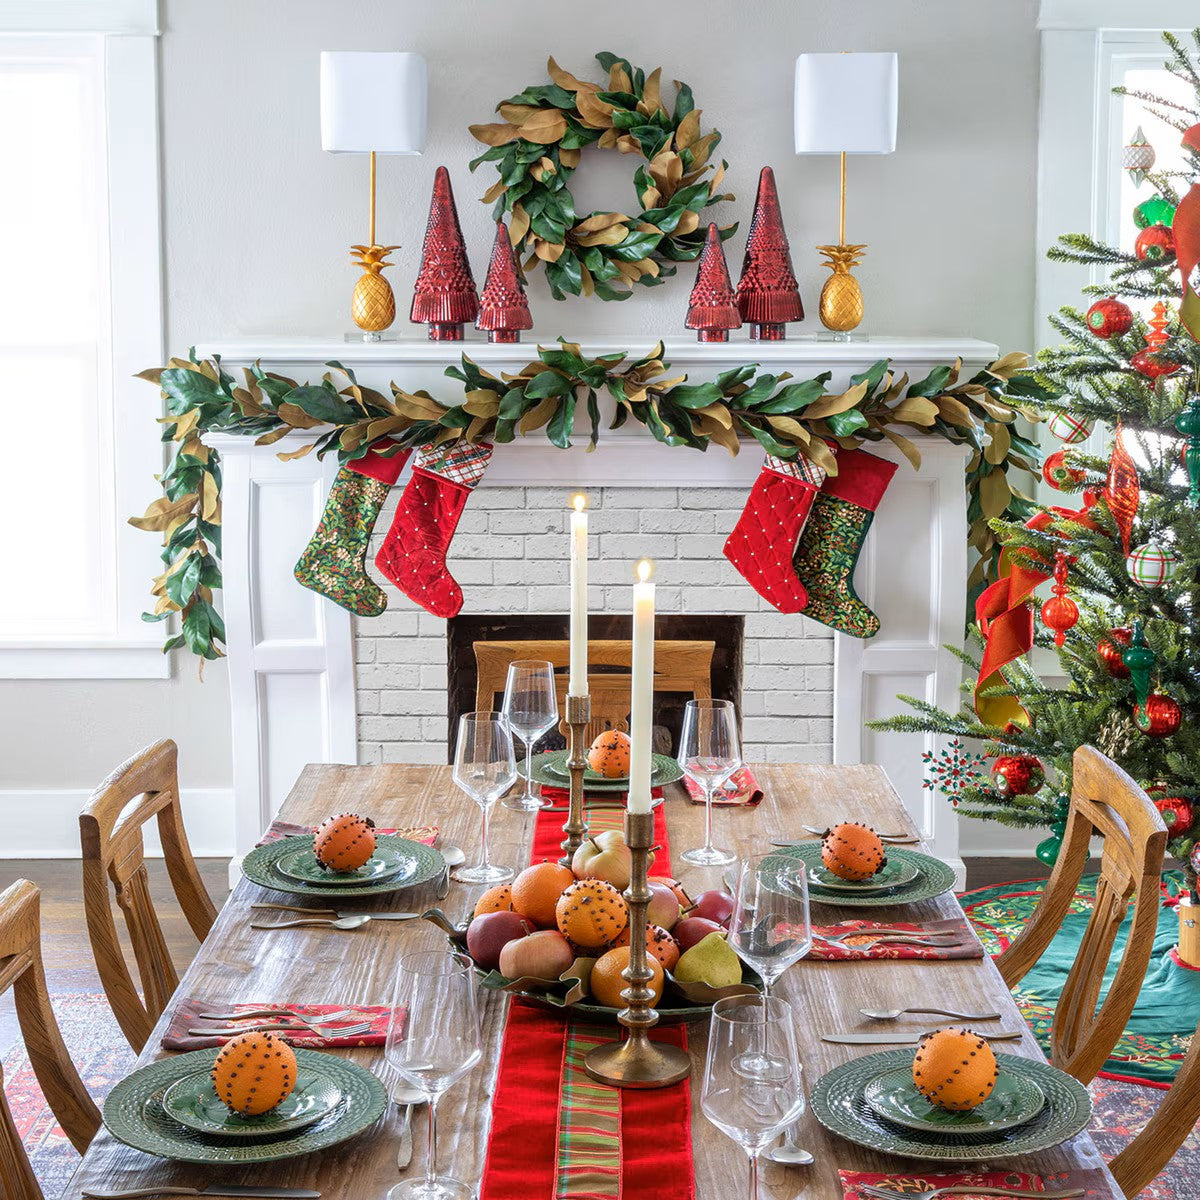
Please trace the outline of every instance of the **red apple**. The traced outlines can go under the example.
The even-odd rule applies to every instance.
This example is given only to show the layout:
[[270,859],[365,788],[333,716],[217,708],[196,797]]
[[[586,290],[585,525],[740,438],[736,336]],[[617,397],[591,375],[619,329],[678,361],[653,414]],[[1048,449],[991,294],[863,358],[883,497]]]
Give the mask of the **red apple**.
[[501,974],[510,979],[528,976],[539,979],[556,980],[574,961],[575,955],[567,941],[558,931],[541,930],[508,942],[502,948],[499,955],[499,969]]
[[471,921],[467,930],[467,949],[474,962],[485,971],[498,969],[502,949],[510,942],[533,932],[533,926],[518,914],[510,911],[500,911],[480,915]]
[[715,921],[702,917],[696,917],[688,916],[677,923],[671,932],[683,953],[712,933],[723,933],[722,927]]
[[709,890],[699,894],[695,899],[694,904],[688,915],[703,918],[722,926],[726,925],[733,913],[734,903],[733,897],[719,890]]
[[682,912],[678,898],[667,882],[652,880],[647,883],[652,896],[647,905],[647,918],[649,923],[670,931],[680,919]]

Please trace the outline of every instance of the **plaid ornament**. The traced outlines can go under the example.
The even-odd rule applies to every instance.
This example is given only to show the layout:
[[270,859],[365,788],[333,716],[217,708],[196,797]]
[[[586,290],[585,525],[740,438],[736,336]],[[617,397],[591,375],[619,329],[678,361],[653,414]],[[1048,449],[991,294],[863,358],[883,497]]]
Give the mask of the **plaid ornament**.
[[1049,421],[1047,427],[1050,433],[1057,438],[1067,444],[1074,444],[1084,440],[1092,433],[1092,423],[1085,418],[1078,418],[1066,413],[1057,413]]
[[1126,567],[1131,580],[1143,587],[1149,589],[1160,587],[1173,578],[1180,565],[1178,558],[1169,550],[1154,542],[1149,542],[1133,550],[1126,556]]

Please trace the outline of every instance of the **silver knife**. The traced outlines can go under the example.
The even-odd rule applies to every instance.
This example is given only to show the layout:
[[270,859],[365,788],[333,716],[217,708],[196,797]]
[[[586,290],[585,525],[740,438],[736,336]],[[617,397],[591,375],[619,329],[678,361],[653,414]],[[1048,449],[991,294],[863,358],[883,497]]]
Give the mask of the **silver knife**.
[[412,1125],[414,1110],[414,1104],[410,1102],[405,1105],[401,1121],[401,1128],[397,1156],[397,1166],[400,1171],[406,1170],[411,1164],[413,1156],[413,1132]]
[[[922,1031],[891,1033],[844,1032],[824,1033],[820,1035],[821,1040],[828,1043],[864,1045],[916,1045],[930,1031]],[[1022,1037],[1024,1031],[989,1033],[985,1034],[972,1030],[971,1032],[987,1041],[1016,1040]]]
[[202,1188],[163,1185],[114,1191],[82,1190],[81,1195],[92,1200],[131,1200],[135,1198],[165,1195],[230,1197],[260,1197],[266,1200],[319,1200],[321,1195],[319,1191],[297,1188],[230,1185],[212,1185]]
[[332,913],[336,919],[354,918],[360,916],[366,916],[373,920],[397,920],[401,921],[419,918],[421,914],[414,912],[398,912],[337,910],[330,908],[299,907],[262,902],[250,904],[251,909],[264,909],[322,916]]

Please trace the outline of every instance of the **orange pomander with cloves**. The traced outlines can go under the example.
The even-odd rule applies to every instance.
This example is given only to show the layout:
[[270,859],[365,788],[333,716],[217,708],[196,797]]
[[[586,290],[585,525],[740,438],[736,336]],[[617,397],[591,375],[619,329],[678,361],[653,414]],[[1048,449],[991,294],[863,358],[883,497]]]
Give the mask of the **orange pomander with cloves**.
[[584,879],[574,883],[565,889],[557,901],[555,913],[558,930],[566,938],[577,946],[593,949],[610,944],[624,929],[628,922],[628,910],[620,892],[609,883],[594,879]]
[[596,737],[587,754],[588,765],[592,771],[607,778],[617,778],[628,775],[630,767],[631,741],[629,735],[619,730],[606,730]]
[[218,1098],[234,1113],[244,1116],[260,1115],[275,1107],[290,1095],[295,1086],[297,1074],[295,1053],[285,1041],[269,1032],[252,1032],[235,1037],[224,1045],[216,1056],[211,1072],[211,1079]]
[[329,817],[317,828],[314,838],[314,855],[319,865],[326,869],[338,872],[348,872],[363,866],[375,852],[375,828],[373,820],[351,813],[344,813]]
[[968,1111],[977,1107],[991,1094],[999,1073],[994,1053],[986,1041],[970,1030],[951,1027],[929,1033],[922,1038],[915,1053],[912,1071],[914,1084],[926,1100],[938,1107],[951,1111]]
[[882,842],[874,831],[868,827],[857,823],[843,823],[830,828],[821,839],[821,860],[826,869],[833,874],[850,881],[859,881],[867,879],[879,871],[887,863]]

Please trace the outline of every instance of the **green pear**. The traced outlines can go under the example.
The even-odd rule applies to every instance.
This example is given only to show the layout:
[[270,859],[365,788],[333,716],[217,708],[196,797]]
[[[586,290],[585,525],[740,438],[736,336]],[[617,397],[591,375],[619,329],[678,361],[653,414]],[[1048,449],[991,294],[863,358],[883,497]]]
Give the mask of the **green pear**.
[[673,972],[674,978],[685,983],[702,983],[715,988],[730,986],[740,983],[742,979],[741,964],[737,954],[728,944],[723,933],[713,932],[682,954]]

